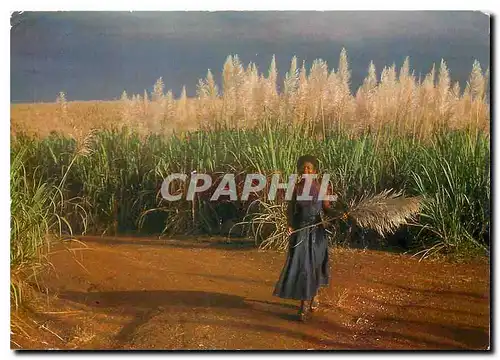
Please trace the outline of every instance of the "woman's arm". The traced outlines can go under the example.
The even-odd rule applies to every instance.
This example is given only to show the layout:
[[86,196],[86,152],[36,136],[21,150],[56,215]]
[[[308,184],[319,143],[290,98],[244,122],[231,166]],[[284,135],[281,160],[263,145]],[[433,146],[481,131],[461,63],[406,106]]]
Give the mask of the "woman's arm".
[[293,228],[293,220],[295,212],[296,199],[295,192],[295,188],[292,194],[292,198],[289,202],[288,200],[287,215],[287,224],[289,228]]
[[[322,204],[323,210],[327,216],[333,216],[334,210],[334,208],[329,200],[325,199],[324,199]],[[329,184],[327,188],[327,195],[334,195],[334,193],[332,188],[330,184]]]

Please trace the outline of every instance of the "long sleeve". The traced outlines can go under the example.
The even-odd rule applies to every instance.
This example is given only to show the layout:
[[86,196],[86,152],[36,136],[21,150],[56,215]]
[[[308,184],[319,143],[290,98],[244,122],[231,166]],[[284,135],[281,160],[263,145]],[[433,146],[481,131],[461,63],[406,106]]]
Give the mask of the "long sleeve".
[[293,227],[293,220],[295,212],[296,199],[295,194],[295,189],[292,195],[292,198],[289,202],[288,200],[287,211],[287,223],[289,227]]
[[[335,211],[335,210],[330,201],[325,199],[324,201],[323,199],[323,210],[326,215],[330,217],[334,217]],[[330,183],[327,190],[327,195],[331,195],[335,194],[333,192],[332,186],[331,188]]]

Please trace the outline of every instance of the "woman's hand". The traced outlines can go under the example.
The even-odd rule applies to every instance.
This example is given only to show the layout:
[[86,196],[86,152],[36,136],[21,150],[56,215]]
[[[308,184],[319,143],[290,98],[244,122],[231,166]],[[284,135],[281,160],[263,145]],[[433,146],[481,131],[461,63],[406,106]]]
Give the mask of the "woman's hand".
[[288,235],[291,235],[293,231],[293,229],[290,225],[288,228]]

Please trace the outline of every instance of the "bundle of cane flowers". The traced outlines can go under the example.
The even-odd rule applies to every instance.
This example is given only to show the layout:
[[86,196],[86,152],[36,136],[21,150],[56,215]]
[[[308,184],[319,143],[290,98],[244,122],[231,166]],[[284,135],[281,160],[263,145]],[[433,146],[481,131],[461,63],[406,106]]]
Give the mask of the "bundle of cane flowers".
[[407,224],[419,213],[421,205],[421,197],[404,197],[402,192],[394,192],[390,189],[374,195],[365,195],[346,203],[339,199],[337,206],[328,211],[326,218],[319,223],[310,225],[293,231],[294,233],[304,229],[316,226],[322,224],[326,226],[332,225],[334,221],[339,219],[346,222],[351,221],[361,228],[368,230],[374,230],[383,237],[394,232],[401,226]]
[[422,197],[404,197],[402,191],[394,192],[390,189],[374,195],[365,195],[353,200],[349,201],[339,215],[335,214],[336,209],[327,215],[331,218],[324,219],[326,224],[330,223],[333,219],[338,218],[344,221],[350,220],[361,228],[374,230],[383,237],[397,230],[400,226],[404,225],[413,220],[420,210]]
[[271,234],[265,234],[265,240],[258,246],[262,249],[276,248],[283,251],[288,247],[289,235],[305,229],[322,225],[326,227],[334,226],[340,220],[346,222],[352,222],[361,228],[374,230],[383,237],[392,233],[401,226],[407,224],[420,212],[422,197],[404,197],[402,192],[394,192],[390,190],[386,190],[374,195],[365,195],[347,202],[339,198],[321,222],[309,225],[295,230],[290,233],[287,231],[286,204],[268,204],[262,200],[255,201],[263,208],[258,211],[258,216],[249,213],[250,221],[244,221],[238,224],[251,224],[252,231],[255,238],[263,235],[263,229],[268,225],[274,225],[275,227]]

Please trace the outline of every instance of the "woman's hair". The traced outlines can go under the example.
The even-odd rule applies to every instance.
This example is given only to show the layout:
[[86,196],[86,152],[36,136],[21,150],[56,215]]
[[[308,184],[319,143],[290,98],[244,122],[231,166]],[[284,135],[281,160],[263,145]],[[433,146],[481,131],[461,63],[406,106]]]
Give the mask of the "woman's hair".
[[319,163],[318,158],[312,155],[306,154],[307,155],[300,156],[298,160],[297,161],[297,170],[299,171],[303,165],[307,162],[311,163],[316,171],[319,172]]

